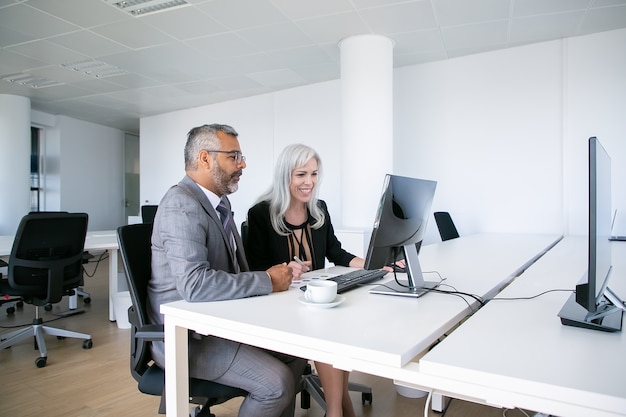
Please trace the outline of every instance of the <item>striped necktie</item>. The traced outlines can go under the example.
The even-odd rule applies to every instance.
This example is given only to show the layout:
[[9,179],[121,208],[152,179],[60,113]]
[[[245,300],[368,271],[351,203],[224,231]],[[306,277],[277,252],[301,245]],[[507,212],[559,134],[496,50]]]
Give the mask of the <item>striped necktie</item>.
[[234,236],[231,227],[232,217],[231,213],[226,206],[222,199],[216,208],[216,209],[220,215],[220,220],[228,238],[232,254],[233,254],[233,263],[237,271],[239,270],[239,266],[237,260],[236,262]]

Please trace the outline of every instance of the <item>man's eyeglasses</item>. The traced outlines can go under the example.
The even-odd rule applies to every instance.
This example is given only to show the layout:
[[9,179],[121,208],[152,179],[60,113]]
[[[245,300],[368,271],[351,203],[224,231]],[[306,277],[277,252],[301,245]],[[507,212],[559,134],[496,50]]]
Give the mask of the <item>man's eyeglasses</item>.
[[205,150],[206,152],[213,153],[222,153],[231,155],[231,156],[237,164],[241,164],[241,163],[245,162],[246,158],[240,151],[233,151],[213,150]]

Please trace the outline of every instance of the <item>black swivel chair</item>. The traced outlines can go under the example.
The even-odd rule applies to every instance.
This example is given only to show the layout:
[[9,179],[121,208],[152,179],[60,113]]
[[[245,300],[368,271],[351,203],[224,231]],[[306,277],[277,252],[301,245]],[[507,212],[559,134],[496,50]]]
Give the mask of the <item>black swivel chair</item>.
[[[318,375],[314,373],[310,364],[307,364],[302,377],[300,392],[300,396],[301,408],[306,409],[310,409],[310,400],[312,396],[318,404],[326,411],[326,404],[321,382]],[[368,401],[371,405],[372,399],[372,390],[368,386],[352,382],[349,382],[349,391],[361,392],[362,402],[364,405]],[[248,225],[247,221],[243,221],[241,225],[241,235],[245,250],[247,251]]]
[[141,206],[141,212],[142,222],[145,223],[153,223],[158,207],[158,205],[145,205]]
[[8,263],[8,280],[0,282],[0,293],[22,297],[24,302],[35,306],[35,316],[31,327],[0,335],[0,351],[34,335],[36,348],[40,353],[40,357],[35,360],[36,367],[45,367],[47,362],[47,352],[44,335],[49,334],[62,338],[77,338],[84,339],[83,348],[88,349],[92,347],[92,340],[90,335],[51,327],[43,325],[43,321],[39,314],[39,307],[59,302],[66,295],[71,295],[82,282],[83,278],[82,259],[88,221],[88,215],[84,213],[40,213],[25,215],[19,224]]
[[[131,298],[132,304],[128,311],[129,319],[131,326],[131,358],[130,362],[131,374],[138,383],[138,389],[145,394],[161,396],[161,402],[159,408],[159,414],[165,414],[165,398],[164,394],[165,380],[165,371],[152,360],[150,345],[152,341],[164,341],[163,325],[149,323],[147,312],[147,294],[148,284],[151,274],[151,241],[152,223],[141,223],[118,227],[118,243]],[[190,402],[199,405],[200,409],[196,416],[213,416],[210,412],[210,406],[219,404],[235,397],[248,395],[244,390],[205,380],[190,378],[189,386]]]
[[442,241],[458,238],[459,234],[451,217],[449,212],[434,212],[435,219]]

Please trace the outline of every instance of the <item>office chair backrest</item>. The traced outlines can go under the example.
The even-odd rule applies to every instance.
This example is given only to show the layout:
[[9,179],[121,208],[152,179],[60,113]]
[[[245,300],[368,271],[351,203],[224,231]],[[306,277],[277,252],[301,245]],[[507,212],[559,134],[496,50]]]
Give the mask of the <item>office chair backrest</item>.
[[242,242],[244,245],[244,249],[247,249],[248,229],[248,225],[247,220],[244,220],[241,225],[241,236]]
[[71,290],[82,284],[83,280],[83,270],[82,265],[84,245],[87,231],[88,217],[87,213],[44,212],[28,214],[22,218],[17,230],[9,260],[8,277],[10,286],[21,293],[26,302],[39,306],[58,302]]
[[132,304],[129,310],[129,321],[132,327],[131,348],[131,373],[137,381],[141,382],[143,374],[148,370],[151,357],[149,343],[137,343],[134,334],[140,329],[148,324],[147,309],[147,294],[148,284],[151,274],[151,243],[152,223],[143,223],[118,227],[118,242],[122,261],[126,276]]
[[145,223],[153,223],[158,207],[158,205],[143,205],[142,207],[141,205],[141,210],[142,222]]
[[434,212],[435,219],[442,241],[458,238],[459,234],[449,213],[447,212]]
[[[151,341],[163,341],[163,325],[150,324],[147,316],[148,284],[151,274],[151,245],[152,223],[143,223],[119,227],[117,232],[120,252],[131,297],[132,304],[128,312],[131,325],[131,374],[138,383],[138,389],[143,393],[162,396],[159,413],[165,413],[165,407],[163,394],[165,375],[164,370],[152,361],[150,346]],[[206,407],[208,412],[210,406],[238,396],[246,396],[246,392],[240,389],[220,384],[215,382],[190,378],[189,388],[190,402]]]

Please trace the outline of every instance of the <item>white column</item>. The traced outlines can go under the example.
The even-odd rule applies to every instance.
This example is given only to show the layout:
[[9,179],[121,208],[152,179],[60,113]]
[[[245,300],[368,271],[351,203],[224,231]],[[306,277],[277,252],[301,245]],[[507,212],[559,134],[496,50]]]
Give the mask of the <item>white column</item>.
[[30,99],[26,97],[4,94],[0,94],[0,235],[12,235],[16,232],[20,219],[30,211],[30,155],[31,151],[30,130],[31,125],[30,108]]
[[373,222],[385,173],[391,173],[393,161],[393,41],[383,36],[375,35],[359,35],[344,39],[339,43],[341,60],[342,135],[341,208],[341,227],[370,229]]

